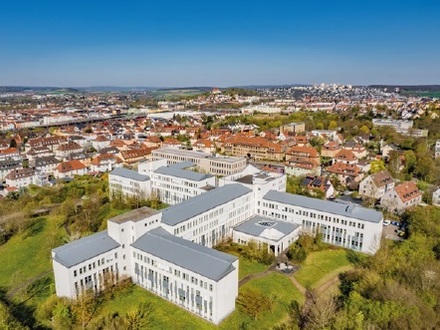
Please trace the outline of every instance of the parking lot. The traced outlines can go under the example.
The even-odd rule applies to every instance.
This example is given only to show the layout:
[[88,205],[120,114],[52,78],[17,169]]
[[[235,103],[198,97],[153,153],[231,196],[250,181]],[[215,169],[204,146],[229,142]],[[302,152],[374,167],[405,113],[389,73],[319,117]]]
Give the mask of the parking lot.
[[387,239],[389,239],[397,241],[402,241],[403,239],[403,238],[398,236],[397,230],[399,230],[399,226],[391,224],[390,224],[386,226],[383,226],[383,231],[382,235]]

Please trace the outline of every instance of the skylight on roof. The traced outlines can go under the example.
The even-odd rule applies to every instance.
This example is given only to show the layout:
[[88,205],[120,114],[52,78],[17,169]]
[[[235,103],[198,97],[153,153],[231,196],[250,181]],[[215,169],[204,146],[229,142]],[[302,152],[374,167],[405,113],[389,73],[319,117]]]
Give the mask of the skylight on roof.
[[274,221],[260,221],[256,223],[258,224],[256,225],[264,226],[262,227],[267,227],[271,228],[271,227],[275,226],[276,222]]

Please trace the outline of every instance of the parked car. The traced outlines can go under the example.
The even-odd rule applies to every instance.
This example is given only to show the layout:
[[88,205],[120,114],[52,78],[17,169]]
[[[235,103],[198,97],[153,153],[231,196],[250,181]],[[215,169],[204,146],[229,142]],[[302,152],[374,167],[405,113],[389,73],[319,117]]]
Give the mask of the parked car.
[[383,223],[384,226],[386,226],[390,225],[391,221],[390,223],[390,220],[384,220]]

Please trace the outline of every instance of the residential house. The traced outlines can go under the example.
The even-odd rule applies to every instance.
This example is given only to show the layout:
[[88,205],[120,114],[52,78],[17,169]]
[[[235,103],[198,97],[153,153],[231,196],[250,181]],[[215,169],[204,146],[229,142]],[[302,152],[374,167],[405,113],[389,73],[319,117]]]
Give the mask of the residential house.
[[99,151],[110,146],[110,142],[111,142],[108,138],[103,135],[98,135],[95,139],[91,141],[92,147],[98,151]]
[[84,175],[88,173],[88,170],[86,166],[81,161],[77,160],[69,160],[71,161],[66,161],[59,163],[55,169],[54,174],[55,178],[59,179],[66,178],[72,178],[76,175]]
[[375,199],[380,199],[388,191],[394,188],[395,184],[393,179],[387,170],[384,170],[377,173],[369,175],[365,179],[360,182],[359,189],[359,194]]
[[111,172],[114,168],[122,166],[122,161],[116,156],[112,154],[101,154],[95,157],[94,157],[90,163],[91,171],[94,172]]
[[29,165],[33,168],[39,173],[46,174],[44,175],[49,175],[54,174],[56,168],[60,161],[53,156],[47,156],[45,157],[37,157],[29,162]]
[[333,141],[327,141],[321,148],[321,156],[323,157],[334,158],[338,152],[342,150],[342,148],[337,142]]
[[22,157],[18,149],[16,148],[6,148],[8,149],[4,149],[0,150],[0,161],[10,159],[20,161],[22,160]]
[[390,211],[394,211],[398,213],[402,212],[406,209],[413,206],[419,205],[422,201],[422,193],[417,187],[416,183],[412,181],[407,181],[409,182],[404,182],[387,191],[381,198],[381,205],[386,208]]
[[34,183],[35,179],[35,175],[36,173],[34,169],[28,168],[21,168],[23,169],[19,169],[11,171],[10,173],[6,175],[5,180],[7,185],[10,186],[19,188],[23,188],[29,186],[29,185]]
[[313,194],[313,190],[318,190],[324,193],[325,198],[328,199],[334,196],[335,194],[335,190],[330,180],[329,179],[322,176],[306,176],[302,182],[302,185],[306,187]]
[[18,170],[23,168],[22,163],[22,162],[17,160],[11,159],[7,159],[5,160],[0,160],[0,183],[3,182],[7,174],[8,174],[12,171]]
[[62,144],[57,147],[54,152],[56,157],[61,160],[67,159],[71,154],[80,153],[84,150],[83,149],[80,145],[75,142],[70,141]]

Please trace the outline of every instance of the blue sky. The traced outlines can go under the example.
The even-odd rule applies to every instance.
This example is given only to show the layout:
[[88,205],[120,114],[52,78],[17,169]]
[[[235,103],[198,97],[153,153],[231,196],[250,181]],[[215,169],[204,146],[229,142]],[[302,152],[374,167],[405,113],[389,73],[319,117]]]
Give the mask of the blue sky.
[[3,1],[0,5],[0,85],[53,86],[143,86],[166,87],[189,86],[224,86],[332,82],[351,84],[440,84],[440,0],[404,1],[385,0],[319,1],[315,0],[265,1],[147,1],[68,1]]

